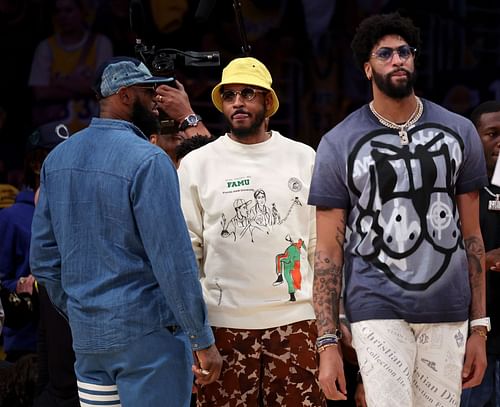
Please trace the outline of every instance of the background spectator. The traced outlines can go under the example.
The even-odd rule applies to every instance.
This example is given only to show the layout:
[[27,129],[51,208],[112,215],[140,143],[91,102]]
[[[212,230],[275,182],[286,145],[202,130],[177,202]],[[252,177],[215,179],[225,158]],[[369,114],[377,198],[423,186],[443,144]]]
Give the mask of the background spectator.
[[97,113],[97,103],[91,88],[94,71],[103,61],[112,56],[112,47],[108,38],[89,29],[85,17],[85,9],[82,0],[55,0],[52,11],[54,20],[54,34],[40,43],[37,48],[33,60],[29,83],[33,91],[34,103],[32,111],[33,125],[39,125],[49,122],[56,121],[65,123],[72,133],[88,125],[91,117]]

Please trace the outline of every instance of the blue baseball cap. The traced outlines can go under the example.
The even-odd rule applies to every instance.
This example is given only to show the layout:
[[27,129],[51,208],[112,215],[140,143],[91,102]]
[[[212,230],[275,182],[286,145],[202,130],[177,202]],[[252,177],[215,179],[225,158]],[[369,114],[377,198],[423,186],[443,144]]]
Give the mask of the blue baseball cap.
[[97,70],[93,88],[99,98],[104,98],[114,94],[121,88],[141,84],[153,84],[170,83],[175,82],[175,78],[171,77],[161,77],[153,76],[144,63],[137,59],[128,57],[113,57],[103,63]]

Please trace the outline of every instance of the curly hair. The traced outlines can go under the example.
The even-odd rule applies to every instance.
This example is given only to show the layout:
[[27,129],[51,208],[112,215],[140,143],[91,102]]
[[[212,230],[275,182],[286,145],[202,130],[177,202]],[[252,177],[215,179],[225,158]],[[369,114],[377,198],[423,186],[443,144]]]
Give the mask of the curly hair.
[[184,139],[175,149],[175,153],[177,160],[180,160],[186,155],[190,152],[199,148],[215,140],[217,137],[209,137],[202,135],[198,134],[192,137]]
[[351,48],[354,54],[355,61],[359,68],[363,71],[363,64],[369,60],[371,51],[377,42],[383,37],[387,35],[399,35],[411,46],[419,49],[421,44],[420,39],[420,30],[413,23],[411,19],[402,16],[397,12],[387,14],[380,14],[371,16],[362,21],[358,27],[351,43]]

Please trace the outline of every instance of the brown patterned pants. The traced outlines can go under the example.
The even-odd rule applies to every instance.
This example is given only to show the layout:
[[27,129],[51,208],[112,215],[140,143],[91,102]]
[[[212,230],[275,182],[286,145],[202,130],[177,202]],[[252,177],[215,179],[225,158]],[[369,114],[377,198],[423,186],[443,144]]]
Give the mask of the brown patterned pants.
[[274,328],[257,330],[247,330],[223,328],[214,328],[215,341],[223,359],[222,371],[219,380],[209,385],[198,387],[197,406],[244,407],[278,406],[297,407],[307,406],[322,407],[326,405],[324,396],[320,389],[317,378],[318,372],[318,361],[315,349],[315,342],[317,335],[315,321],[309,320]]

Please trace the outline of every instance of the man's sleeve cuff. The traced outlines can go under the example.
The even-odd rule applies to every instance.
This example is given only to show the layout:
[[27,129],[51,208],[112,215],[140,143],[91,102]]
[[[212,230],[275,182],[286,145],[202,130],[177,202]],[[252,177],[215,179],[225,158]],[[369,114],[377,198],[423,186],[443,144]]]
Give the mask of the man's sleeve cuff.
[[207,325],[202,330],[198,331],[192,331],[187,333],[189,339],[191,343],[192,349],[193,351],[197,351],[209,348],[209,347],[215,343],[215,339],[211,327]]

